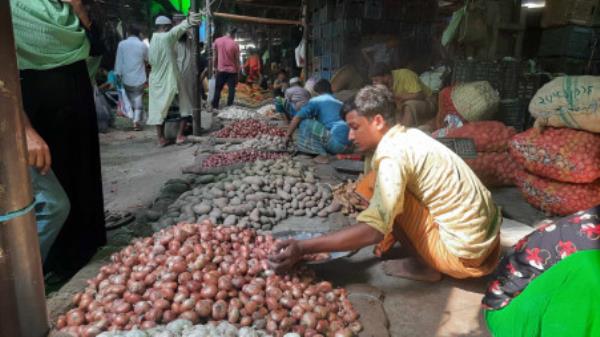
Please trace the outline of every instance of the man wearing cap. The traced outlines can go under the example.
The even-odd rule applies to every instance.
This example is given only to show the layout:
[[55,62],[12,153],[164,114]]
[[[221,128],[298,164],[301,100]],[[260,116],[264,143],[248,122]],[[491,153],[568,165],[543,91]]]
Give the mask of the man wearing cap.
[[285,92],[285,95],[288,117],[293,118],[297,112],[301,110],[303,106],[307,104],[311,97],[310,93],[302,87],[299,77],[292,77],[289,82],[290,86]]
[[218,109],[221,96],[221,92],[226,83],[229,89],[227,104],[229,106],[233,105],[235,96],[235,92],[238,78],[238,74],[240,70],[240,50],[239,46],[234,40],[238,28],[232,27],[227,34],[215,40],[213,44],[213,54],[215,58],[214,63],[217,69],[215,91],[212,106],[214,109]]
[[[164,16],[157,17],[155,23],[157,27],[157,31],[153,34],[150,44],[148,60],[152,68],[149,78],[149,114],[148,125],[156,125],[159,143],[160,147],[168,145],[168,141],[164,138],[164,122],[170,107],[175,97],[179,93],[183,93],[181,75],[177,63],[177,59],[175,51],[175,46],[177,42],[190,27],[198,25],[201,21],[201,15],[196,13],[190,13],[187,19],[176,26],[172,28],[172,21],[168,18]],[[183,135],[184,123],[182,122],[180,126],[176,141],[178,145],[182,143],[186,140]],[[182,117],[188,116],[190,111],[181,111]]]

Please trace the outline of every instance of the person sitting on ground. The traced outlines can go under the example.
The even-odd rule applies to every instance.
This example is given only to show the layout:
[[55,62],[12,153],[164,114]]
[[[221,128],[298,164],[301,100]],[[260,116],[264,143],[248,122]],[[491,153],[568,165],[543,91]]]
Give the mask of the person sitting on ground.
[[274,97],[283,97],[285,92],[289,86],[288,81],[288,76],[286,71],[282,69],[277,72],[277,76],[273,83],[273,91]]
[[369,74],[373,85],[383,85],[393,92],[398,114],[397,115],[397,121],[403,125],[409,127],[418,126],[425,123],[436,116],[436,104],[431,89],[424,84],[416,73],[409,69],[405,68],[393,70],[382,63],[378,63],[370,69]]
[[303,87],[299,78],[295,77],[290,80],[290,87],[284,92],[286,103],[286,113],[289,118],[293,118],[296,114],[299,111],[307,104],[311,97],[310,93],[305,89]]
[[321,79],[315,84],[314,89],[318,96],[311,99],[293,118],[288,128],[286,138],[289,142],[297,127],[298,130],[295,137],[295,142],[299,151],[318,155],[314,160],[318,163],[327,163],[327,154],[337,154],[347,152],[350,147],[350,143],[348,139],[348,125],[341,119],[340,112],[343,104],[332,95],[331,84],[326,79]]
[[133,109],[133,131],[139,131],[143,130],[141,124],[144,118],[143,95],[147,78],[146,71],[146,63],[148,60],[148,49],[141,39],[141,32],[139,28],[132,24],[128,30],[128,37],[118,44],[115,63],[115,73],[119,76],[126,94]]
[[498,263],[500,252],[499,230],[502,219],[499,208],[494,204],[491,194],[464,161],[451,150],[419,130],[395,124],[395,107],[392,93],[384,86],[369,86],[360,90],[355,99],[355,106],[345,111],[345,118],[350,128],[349,139],[353,141],[357,149],[364,153],[375,150],[372,161],[372,170],[358,183],[357,192],[369,201],[369,207],[357,216],[358,224],[318,238],[303,241],[287,240],[277,243],[273,254],[269,258],[273,268],[280,271],[291,268],[306,254],[341,251],[350,251],[377,244],[375,254],[380,256],[386,252],[398,241],[414,256],[409,258],[385,261],[384,271],[389,275],[416,280],[439,281],[443,274],[456,278],[480,277],[492,272]]
[[577,337],[600,336],[600,316],[598,312],[600,277],[598,269],[600,265],[600,205],[560,219],[543,221],[537,229],[519,241],[502,260],[496,270],[483,299],[484,315],[488,328],[494,337]]
[[[165,146],[169,144],[164,135],[164,123],[171,105],[176,95],[180,94],[180,100],[185,91],[180,88],[182,82],[181,75],[178,68],[175,50],[175,46],[177,42],[188,29],[201,23],[201,14],[191,13],[189,17],[178,25],[172,28],[172,21],[168,18],[164,16],[158,16],[155,22],[157,30],[153,35],[150,43],[149,54],[149,62],[152,68],[149,79],[149,117],[147,125],[156,125],[159,144],[161,146]],[[176,141],[178,145],[186,141],[183,133],[185,125],[182,119]],[[182,111],[182,117],[189,116],[189,111]]]

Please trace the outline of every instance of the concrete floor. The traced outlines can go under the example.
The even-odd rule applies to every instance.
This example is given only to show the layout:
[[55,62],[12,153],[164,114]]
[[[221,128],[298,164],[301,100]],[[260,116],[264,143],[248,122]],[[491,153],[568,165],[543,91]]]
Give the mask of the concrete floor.
[[[372,248],[364,248],[352,257],[325,264],[312,266],[319,277],[330,280],[338,286],[349,286],[359,284],[369,284],[384,292],[383,307],[389,321],[389,335],[398,337],[427,336],[450,337],[489,336],[481,317],[480,302],[486,286],[487,279],[471,280],[457,280],[446,278],[435,284],[410,281],[387,276],[383,271],[381,260],[372,255]],[[192,164],[199,147],[191,145],[157,148],[153,129],[141,132],[113,131],[100,136],[104,183],[105,205],[108,210],[140,210],[153,201],[166,180],[182,177],[181,168]],[[55,317],[67,308],[71,295],[86,286],[84,280],[94,276],[110,252],[110,248],[101,253],[60,291],[49,298],[50,317]],[[350,224],[351,220],[338,213],[325,220],[293,217],[285,220],[273,230],[280,231],[288,229],[333,230]],[[509,246],[532,228],[515,221],[505,220],[503,227],[503,245]],[[317,171],[324,181],[334,183],[343,178],[328,166],[320,166]],[[509,209],[516,209],[521,202],[513,197],[503,198]],[[363,336],[386,336],[380,331],[366,331]],[[385,317],[379,317],[383,322]]]

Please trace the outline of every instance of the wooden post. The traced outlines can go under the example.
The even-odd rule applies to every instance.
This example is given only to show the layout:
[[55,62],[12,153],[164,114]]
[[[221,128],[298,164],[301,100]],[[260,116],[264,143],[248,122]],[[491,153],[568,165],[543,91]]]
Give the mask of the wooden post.
[[212,14],[210,6],[211,0],[206,0],[205,4],[206,22],[206,41],[205,45],[207,58],[208,67],[207,76],[209,80],[213,77],[213,70],[215,66],[214,63],[213,52],[212,43],[213,45],[212,20]]
[[[11,336],[45,337],[49,330],[37,229],[33,212],[30,211],[0,223],[0,336]],[[3,44],[0,53],[0,215],[5,215],[26,208],[33,201],[31,182],[27,165],[27,151],[25,139],[21,91],[15,49],[9,1],[0,1],[0,40]]]
[[[192,70],[195,76],[192,85],[193,89],[192,106],[193,128],[193,135],[198,137],[201,133],[201,102],[200,87],[202,84],[200,81],[200,75],[198,69],[198,62],[200,55],[199,40],[200,42],[199,27],[193,27],[192,50]],[[199,12],[199,0],[191,0],[190,11],[197,13]]]

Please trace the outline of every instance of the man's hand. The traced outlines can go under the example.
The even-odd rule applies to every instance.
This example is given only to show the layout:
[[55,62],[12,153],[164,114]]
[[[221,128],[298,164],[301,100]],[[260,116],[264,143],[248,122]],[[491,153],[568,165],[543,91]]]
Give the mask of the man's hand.
[[269,263],[271,268],[273,268],[277,272],[282,272],[287,271],[293,268],[301,259],[303,255],[302,250],[298,241],[289,239],[291,240],[280,241],[276,243],[275,248],[275,253],[269,256]]
[[43,175],[47,174],[51,167],[51,156],[49,148],[45,141],[42,138],[34,129],[30,127],[26,127],[25,131],[28,153],[28,164],[36,168]]
[[73,9],[73,11],[77,16],[84,27],[89,30],[91,26],[92,23],[84,6],[82,0],[60,0],[64,3],[68,3]]
[[202,20],[202,14],[200,13],[189,12],[189,14],[187,18],[189,24],[190,24],[193,26],[197,26],[201,24]]

